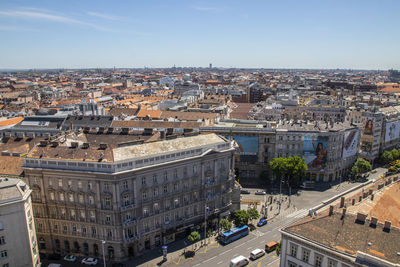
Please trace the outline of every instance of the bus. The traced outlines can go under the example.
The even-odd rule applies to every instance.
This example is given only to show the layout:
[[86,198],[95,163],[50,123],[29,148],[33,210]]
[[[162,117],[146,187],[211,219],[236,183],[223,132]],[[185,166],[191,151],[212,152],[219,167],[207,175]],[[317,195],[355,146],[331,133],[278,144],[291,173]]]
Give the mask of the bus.
[[249,227],[246,225],[239,227],[235,227],[228,231],[221,233],[219,237],[220,242],[225,245],[230,243],[236,240],[249,234]]

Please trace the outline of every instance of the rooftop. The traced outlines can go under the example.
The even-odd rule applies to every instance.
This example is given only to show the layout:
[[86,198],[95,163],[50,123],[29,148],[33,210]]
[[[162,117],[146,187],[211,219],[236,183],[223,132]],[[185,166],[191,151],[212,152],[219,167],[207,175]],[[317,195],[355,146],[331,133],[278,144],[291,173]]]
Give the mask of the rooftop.
[[395,263],[400,263],[400,258],[397,254],[400,250],[400,229],[393,227],[389,231],[385,231],[383,226],[379,221],[376,227],[371,227],[368,218],[363,224],[356,222],[356,216],[352,214],[345,215],[343,219],[341,213],[334,213],[330,216],[327,214],[311,218],[307,217],[294,224],[283,229],[283,232],[287,232],[320,244],[342,253],[355,257],[357,257],[357,250],[387,261]]
[[9,202],[21,199],[23,198],[28,188],[24,182],[19,179],[9,178],[0,178],[0,205],[3,205],[8,203]]

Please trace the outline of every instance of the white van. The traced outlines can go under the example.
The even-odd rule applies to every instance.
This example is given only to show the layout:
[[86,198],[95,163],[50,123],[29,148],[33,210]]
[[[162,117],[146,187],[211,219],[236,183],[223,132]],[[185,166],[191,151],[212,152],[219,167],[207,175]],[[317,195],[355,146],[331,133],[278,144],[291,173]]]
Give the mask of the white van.
[[261,249],[257,249],[253,250],[250,254],[250,258],[251,260],[255,260],[263,256],[264,254],[265,256],[265,251]]
[[239,256],[238,256],[231,260],[230,265],[230,267],[241,267],[247,265],[249,263],[249,259],[241,255]]

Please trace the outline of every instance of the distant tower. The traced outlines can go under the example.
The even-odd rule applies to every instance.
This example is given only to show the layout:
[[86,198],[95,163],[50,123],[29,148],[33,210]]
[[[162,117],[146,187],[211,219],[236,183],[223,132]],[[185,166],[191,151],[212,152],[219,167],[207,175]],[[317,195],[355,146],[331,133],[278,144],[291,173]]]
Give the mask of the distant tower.
[[212,63],[209,64],[209,69],[212,69]]

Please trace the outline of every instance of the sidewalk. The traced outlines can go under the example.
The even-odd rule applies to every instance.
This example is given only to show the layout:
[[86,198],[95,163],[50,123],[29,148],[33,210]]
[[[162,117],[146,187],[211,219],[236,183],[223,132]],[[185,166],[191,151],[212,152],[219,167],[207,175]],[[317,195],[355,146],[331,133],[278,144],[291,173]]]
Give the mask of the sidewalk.
[[168,265],[174,262],[179,262],[183,260],[187,259],[184,254],[184,253],[188,251],[192,251],[192,247],[195,251],[194,258],[197,252],[198,253],[203,250],[207,250],[207,248],[218,242],[215,239],[216,235],[206,239],[207,241],[207,245],[202,245],[204,242],[204,240],[200,240],[200,241],[192,245],[192,244],[187,246],[183,248],[167,254],[167,261],[164,262],[163,259],[162,253],[157,257],[142,264],[135,265],[137,266],[146,267],[159,266],[163,266]]

